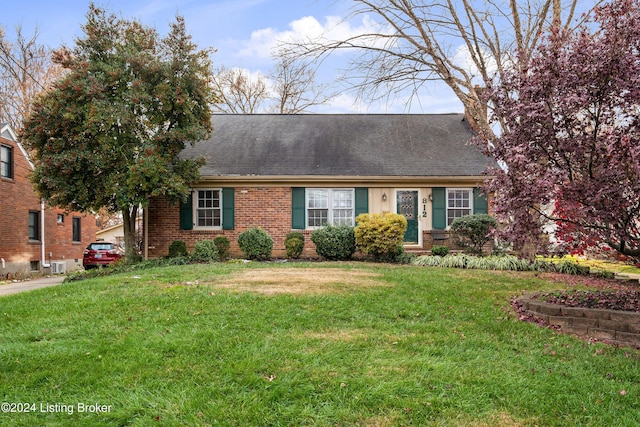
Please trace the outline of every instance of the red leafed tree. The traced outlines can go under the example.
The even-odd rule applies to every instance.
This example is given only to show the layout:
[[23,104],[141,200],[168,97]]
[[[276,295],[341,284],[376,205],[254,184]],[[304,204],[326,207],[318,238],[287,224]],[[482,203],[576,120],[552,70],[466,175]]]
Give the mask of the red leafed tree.
[[572,248],[583,249],[588,246],[607,247],[629,256],[640,256],[640,0],[618,0],[595,9],[591,20],[579,32],[569,33],[559,29],[552,32],[540,46],[526,69],[512,71],[503,81],[486,90],[486,100],[492,104],[494,119],[500,118],[504,126],[496,139],[485,135],[482,141],[490,154],[503,163],[503,168],[491,171],[495,176],[487,190],[495,192],[496,215],[506,223],[505,235],[520,248],[539,243],[545,224],[556,224],[556,236]]

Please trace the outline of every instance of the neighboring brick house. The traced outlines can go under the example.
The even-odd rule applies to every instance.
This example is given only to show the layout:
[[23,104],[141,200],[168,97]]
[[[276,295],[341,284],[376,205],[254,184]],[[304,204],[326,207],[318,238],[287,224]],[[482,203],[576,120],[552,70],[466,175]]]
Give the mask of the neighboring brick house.
[[84,248],[95,239],[97,227],[94,216],[47,207],[35,193],[29,178],[33,168],[26,151],[17,140],[16,135],[8,125],[0,125],[0,278],[25,276],[34,273],[56,273],[81,268]]
[[211,138],[186,149],[180,155],[186,158],[205,157],[206,163],[200,170],[202,179],[193,189],[187,203],[172,206],[163,198],[152,199],[145,213],[145,255],[150,258],[166,256],[173,240],[184,240],[191,251],[198,240],[227,236],[231,243],[232,255],[241,256],[237,243],[238,235],[251,227],[262,227],[274,239],[274,257],[285,256],[284,238],[290,231],[299,230],[307,236],[304,255],[315,256],[315,249],[309,237],[313,230],[327,223],[353,225],[359,213],[395,212],[403,214],[409,221],[404,245],[408,249],[425,250],[447,238],[447,228],[456,217],[476,213],[488,213],[489,204],[478,188],[486,177],[483,173],[492,162],[470,142],[474,132],[463,114],[425,115],[214,115],[212,121],[214,130]]

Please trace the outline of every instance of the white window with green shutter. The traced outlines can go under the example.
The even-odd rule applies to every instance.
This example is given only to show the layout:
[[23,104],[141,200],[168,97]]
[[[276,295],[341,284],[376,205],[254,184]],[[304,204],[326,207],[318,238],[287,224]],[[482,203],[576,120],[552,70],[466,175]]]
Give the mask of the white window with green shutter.
[[368,212],[368,188],[312,188],[294,187],[292,191],[292,229],[316,229],[328,225],[338,226],[343,225],[354,226],[356,217],[360,214]]
[[453,189],[447,189],[447,227],[450,227],[455,219],[470,215],[473,213],[473,190],[469,188],[455,188]]
[[234,207],[235,203],[234,188],[205,188],[193,190],[185,202],[180,203],[180,228],[183,230],[200,229],[219,230],[217,229],[230,230],[234,229],[235,221]]
[[432,190],[432,225],[433,229],[440,230],[448,229],[455,219],[468,215],[477,214],[484,214],[488,213],[488,202],[486,197],[480,188],[454,188],[434,187]]
[[214,228],[219,229],[222,225],[222,189],[199,189],[194,192],[194,223],[196,228]]
[[344,225],[353,226],[355,221],[355,212],[354,208],[355,202],[354,189],[307,189],[306,194],[306,204],[307,228],[317,228],[329,225],[339,226]]

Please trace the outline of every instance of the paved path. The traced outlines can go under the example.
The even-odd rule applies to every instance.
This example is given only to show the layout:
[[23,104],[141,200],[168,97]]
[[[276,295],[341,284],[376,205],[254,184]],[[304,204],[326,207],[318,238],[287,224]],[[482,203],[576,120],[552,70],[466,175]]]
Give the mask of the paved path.
[[3,296],[17,293],[41,288],[51,286],[57,285],[63,282],[65,276],[53,276],[51,277],[46,277],[12,283],[4,284],[0,284],[0,297]]
[[622,279],[626,279],[637,280],[640,282],[640,274],[622,273],[618,273],[617,275],[616,273],[616,278]]

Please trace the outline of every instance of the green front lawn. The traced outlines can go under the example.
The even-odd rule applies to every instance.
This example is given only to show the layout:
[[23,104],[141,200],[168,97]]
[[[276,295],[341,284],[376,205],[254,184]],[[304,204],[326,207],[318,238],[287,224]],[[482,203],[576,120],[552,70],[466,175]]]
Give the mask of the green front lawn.
[[[595,344],[516,320],[510,309],[509,298],[524,291],[563,289],[563,285],[547,282],[531,273],[491,272],[359,263],[270,263],[224,264],[156,268],[77,282],[0,298],[0,390],[3,402],[34,405],[31,413],[0,413],[0,425],[211,426],[225,425],[242,426],[399,426],[406,425],[467,426],[515,426],[640,425],[640,351]],[[101,413],[77,411],[107,409]]]

